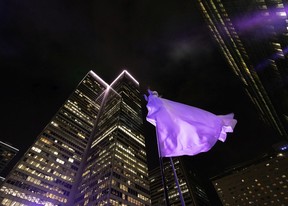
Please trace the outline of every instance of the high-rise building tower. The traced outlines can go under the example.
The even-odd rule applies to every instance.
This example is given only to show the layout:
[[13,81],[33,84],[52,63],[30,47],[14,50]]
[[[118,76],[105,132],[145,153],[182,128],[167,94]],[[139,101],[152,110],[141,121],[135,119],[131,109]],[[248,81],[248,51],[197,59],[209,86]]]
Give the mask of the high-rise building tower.
[[[190,170],[185,169],[185,167],[183,163],[179,157],[174,157],[173,162],[179,184],[184,201],[186,205],[193,206],[210,206],[211,204],[204,188],[200,181],[199,177],[197,177],[195,173]],[[160,167],[157,167],[150,171],[150,175],[151,201],[152,205],[165,206],[166,204],[164,192],[164,188],[162,180]],[[170,163],[169,159],[165,158],[163,163],[164,175],[166,180],[166,184],[168,196],[169,204],[175,206],[182,206],[179,193],[176,183],[172,166]]]
[[0,201],[2,205],[44,205],[48,206],[73,205],[150,205],[148,173],[146,158],[145,141],[142,129],[142,114],[140,100],[139,83],[125,70],[109,85],[91,70],[82,80],[37,138],[33,144],[11,171],[0,189]]
[[257,109],[261,119],[270,125],[282,136],[287,138],[288,128],[288,93],[287,89],[288,59],[287,53],[288,43],[288,29],[287,2],[282,0],[243,0],[239,1],[219,0],[198,0],[199,5],[213,37],[220,46],[221,51],[232,69],[242,82],[247,94]]
[[275,205],[284,206],[288,204],[288,177],[287,173],[288,169],[288,160],[287,145],[281,145],[276,153],[266,154],[261,157],[245,162],[240,165],[235,166],[219,175],[216,176],[211,179],[215,189],[223,205]]
[[0,141],[0,174],[1,174],[14,157],[15,157],[19,150],[11,145],[7,143]]

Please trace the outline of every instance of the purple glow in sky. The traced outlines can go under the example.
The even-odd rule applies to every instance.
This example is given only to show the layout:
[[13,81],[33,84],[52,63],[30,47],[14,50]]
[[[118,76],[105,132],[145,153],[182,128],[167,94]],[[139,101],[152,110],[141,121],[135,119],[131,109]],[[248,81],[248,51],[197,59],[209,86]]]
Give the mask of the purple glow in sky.
[[[286,24],[287,18],[287,11],[284,7],[280,5],[279,8],[264,8],[260,11],[255,12],[247,13],[243,16],[241,16],[234,18],[233,22],[237,30],[240,35],[248,35],[249,38],[253,38],[253,40],[260,43],[263,42],[272,41],[273,36],[282,34],[287,32],[288,29]],[[260,71],[264,69],[271,64],[271,60],[276,60],[284,57],[287,53],[288,49],[283,47],[280,43],[274,42],[274,44],[278,44],[277,47],[279,46],[279,51],[277,51],[273,54],[269,56],[263,56],[263,60],[258,62],[255,66],[255,71]]]
[[[259,11],[254,13],[248,14],[242,17],[235,18],[233,22],[234,22],[237,28],[242,32],[257,32],[261,33],[262,37],[264,35],[262,30],[259,30],[259,28],[265,29],[269,28],[268,25],[272,25],[275,27],[273,28],[276,33],[281,32],[281,27],[280,25],[285,21],[287,17],[287,13],[285,9],[283,8],[279,8],[277,9],[266,9],[259,12]],[[268,31],[265,35],[269,35]]]

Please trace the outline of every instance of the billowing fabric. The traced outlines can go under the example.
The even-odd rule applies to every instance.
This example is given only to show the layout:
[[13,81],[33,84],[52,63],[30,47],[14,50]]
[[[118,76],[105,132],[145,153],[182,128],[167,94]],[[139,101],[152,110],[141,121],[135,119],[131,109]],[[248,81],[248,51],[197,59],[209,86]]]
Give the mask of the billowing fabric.
[[170,157],[186,155],[195,155],[202,152],[206,152],[212,148],[218,140],[223,142],[226,140],[227,132],[232,132],[237,122],[234,118],[234,114],[232,113],[225,115],[216,115],[207,111],[194,107],[162,98],[158,97],[158,93],[149,91],[149,96],[145,98],[148,101],[146,106],[148,110],[146,120],[155,126],[160,157]]

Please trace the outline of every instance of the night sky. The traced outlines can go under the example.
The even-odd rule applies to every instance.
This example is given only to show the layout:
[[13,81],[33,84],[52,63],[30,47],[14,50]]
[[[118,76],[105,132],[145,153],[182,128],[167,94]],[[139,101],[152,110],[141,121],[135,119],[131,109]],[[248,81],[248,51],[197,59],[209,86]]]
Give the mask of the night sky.
[[[88,71],[92,70],[108,83],[112,82],[125,68],[140,82],[143,93],[149,88],[157,91],[164,98],[198,107],[219,115],[234,112],[238,122],[233,133],[229,133],[225,143],[219,142],[208,152],[192,157],[187,157],[191,164],[205,175],[211,177],[217,174],[225,168],[257,156],[272,149],[270,145],[278,141],[277,134],[258,119],[255,109],[244,92],[240,82],[228,67],[215,42],[211,37],[197,6],[196,1],[185,0],[181,1],[134,1],[130,0],[116,1],[57,1],[53,0],[45,1],[24,1],[0,1],[0,31],[1,105],[2,118],[1,125],[1,140],[11,143],[14,147],[19,148],[21,155],[27,149],[65,101]],[[157,157],[155,133],[154,127],[145,121],[149,167],[154,168],[157,164]]]

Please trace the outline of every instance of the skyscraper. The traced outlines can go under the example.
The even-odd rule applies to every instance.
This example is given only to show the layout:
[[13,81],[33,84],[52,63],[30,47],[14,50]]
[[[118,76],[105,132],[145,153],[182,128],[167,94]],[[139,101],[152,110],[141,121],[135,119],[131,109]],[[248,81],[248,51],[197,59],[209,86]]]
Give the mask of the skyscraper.
[[218,0],[198,0],[201,10],[210,30],[212,35],[218,44],[222,53],[233,71],[239,78],[242,82],[245,90],[258,112],[261,119],[275,129],[282,137],[287,138],[288,128],[288,95],[287,86],[288,58],[287,54],[288,42],[288,31],[287,4],[281,0],[244,0],[240,1]]
[[288,178],[287,174],[288,168],[288,160],[287,151],[281,150],[273,154],[266,154],[259,158],[242,163],[241,165],[235,166],[231,169],[211,179],[215,189],[224,206],[225,205],[275,205],[284,206],[288,204]]
[[[181,162],[181,157],[174,157],[173,160],[175,169],[183,198],[186,205],[193,206],[210,206],[211,204],[204,188],[200,181],[199,177],[197,177],[195,173],[190,170],[186,170],[182,161]],[[150,174],[151,200],[152,205],[165,206],[166,204],[161,174],[160,167],[157,167],[150,171]],[[168,193],[169,204],[175,206],[182,206],[181,202],[180,197],[175,180],[173,171],[169,159],[165,158],[163,164],[164,172],[164,176],[165,176]]]
[[39,135],[33,144],[12,170],[0,189],[1,205],[44,205],[51,206],[70,205],[150,205],[148,173],[146,158],[145,141],[142,129],[142,114],[140,100],[139,83],[125,70],[109,85],[91,70],[83,79]]
[[0,175],[7,166],[10,162],[15,156],[19,150],[11,145],[4,142],[0,141]]

